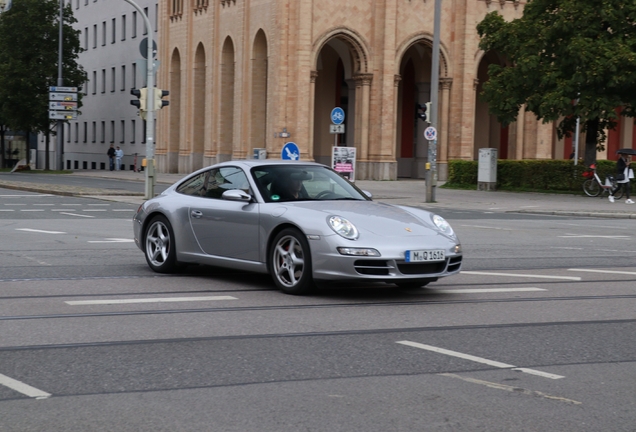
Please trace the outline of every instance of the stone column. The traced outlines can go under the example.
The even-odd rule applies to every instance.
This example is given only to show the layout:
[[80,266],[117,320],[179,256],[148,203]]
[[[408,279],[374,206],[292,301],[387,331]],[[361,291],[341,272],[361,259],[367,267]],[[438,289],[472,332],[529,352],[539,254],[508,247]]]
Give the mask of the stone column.
[[356,146],[359,150],[358,159],[362,162],[368,162],[369,148],[369,114],[370,92],[370,87],[373,76],[372,74],[359,74],[354,77],[356,84],[356,123],[355,138]]
[[450,91],[452,83],[452,78],[440,78],[441,92],[441,106],[439,111],[438,122],[439,128],[438,135],[439,153],[438,151],[437,171],[439,180],[446,181],[448,177],[448,153],[450,126],[449,122],[450,102]]
[[515,159],[519,160],[523,159],[524,134],[525,124],[525,105],[522,105],[519,111],[517,118],[516,125],[517,129],[516,132],[515,155]]
[[310,73],[310,92],[308,113],[308,158],[310,161],[314,161],[314,135],[315,99],[315,94],[316,80],[318,76],[318,72],[313,69]]

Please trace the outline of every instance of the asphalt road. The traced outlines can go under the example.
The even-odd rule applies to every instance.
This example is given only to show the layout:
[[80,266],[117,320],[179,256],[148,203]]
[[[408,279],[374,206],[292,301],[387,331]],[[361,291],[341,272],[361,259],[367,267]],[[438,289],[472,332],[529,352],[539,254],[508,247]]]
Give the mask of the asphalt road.
[[463,272],[418,290],[401,290],[388,284],[332,286],[306,297],[287,296],[275,290],[268,277],[205,267],[191,267],[179,275],[157,275],[150,271],[140,251],[132,243],[131,217],[136,205],[72,197],[48,196],[0,189],[0,430],[5,431],[461,431],[636,431],[636,351],[634,347],[636,284],[634,222],[628,219],[592,219],[440,209],[460,236],[465,254]]

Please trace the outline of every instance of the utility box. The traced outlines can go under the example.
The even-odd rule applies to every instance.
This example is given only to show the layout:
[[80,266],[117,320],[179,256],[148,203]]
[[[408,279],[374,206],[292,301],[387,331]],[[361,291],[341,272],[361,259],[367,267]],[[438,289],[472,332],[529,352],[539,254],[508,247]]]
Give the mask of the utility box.
[[495,148],[483,148],[479,149],[478,172],[478,190],[496,190],[497,174],[497,153],[499,151]]
[[267,152],[265,148],[254,148],[253,151],[253,158],[256,159],[267,159]]

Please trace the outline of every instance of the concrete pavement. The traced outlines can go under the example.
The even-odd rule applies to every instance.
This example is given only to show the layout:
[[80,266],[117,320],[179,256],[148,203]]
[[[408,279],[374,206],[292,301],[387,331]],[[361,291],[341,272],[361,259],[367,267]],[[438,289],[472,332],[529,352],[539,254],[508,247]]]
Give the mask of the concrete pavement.
[[[372,193],[374,200],[393,204],[410,205],[429,209],[448,208],[498,213],[509,212],[573,216],[636,219],[636,205],[627,205],[624,198],[612,204],[606,197],[587,197],[582,192],[578,195],[538,193],[523,193],[496,191],[461,190],[436,188],[436,203],[426,203],[425,181],[419,180],[379,181],[359,180],[357,186]],[[91,197],[107,200],[142,204],[144,195],[127,191],[118,191],[69,186],[27,183],[20,181],[20,177],[28,174],[14,172],[15,176],[4,176],[0,181],[0,187],[44,193]],[[80,177],[94,177],[145,182],[145,173],[127,171],[81,170],[69,175]],[[157,173],[157,184],[171,184],[184,177],[184,174],[175,174]]]

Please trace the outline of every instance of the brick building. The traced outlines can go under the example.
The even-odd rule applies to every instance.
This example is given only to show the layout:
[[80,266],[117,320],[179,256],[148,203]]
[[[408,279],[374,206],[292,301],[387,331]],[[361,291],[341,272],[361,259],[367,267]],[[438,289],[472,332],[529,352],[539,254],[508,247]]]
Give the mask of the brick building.
[[[357,147],[357,179],[423,178],[428,146],[422,134],[427,124],[416,119],[416,104],[429,102],[433,29],[434,0],[170,0],[160,3],[159,18],[160,88],[170,90],[170,106],[158,113],[156,154],[158,171],[184,173],[220,161],[252,157],[253,148],[266,148],[270,157],[278,158],[285,142],[294,141],[301,149],[301,159],[330,163],[333,144]],[[448,159],[477,159],[479,148],[498,148],[500,158],[519,159],[567,158],[572,150],[572,139],[558,140],[553,124],[543,124],[531,113],[520,112],[520,120],[503,129],[478,96],[487,75],[488,64],[503,61],[496,54],[479,51],[476,25],[489,11],[498,10],[508,21],[521,16],[526,0],[445,0],[442,7],[438,133],[438,178],[446,179]],[[622,122],[609,138],[611,146],[632,147],[635,135],[632,122]],[[338,105],[346,111],[345,135],[330,135],[330,111]]]

